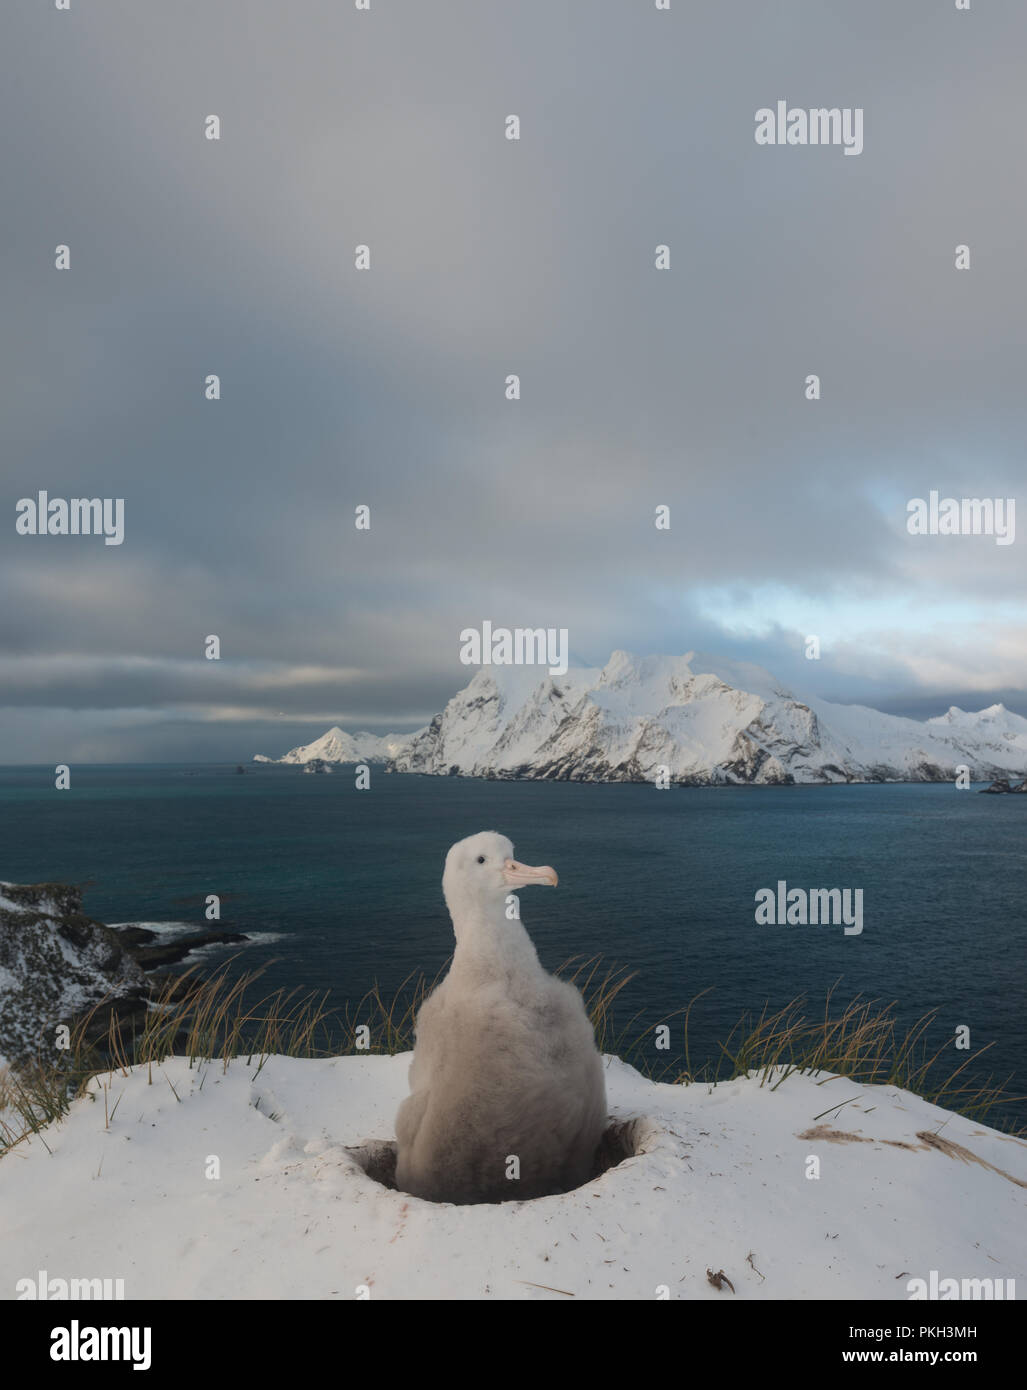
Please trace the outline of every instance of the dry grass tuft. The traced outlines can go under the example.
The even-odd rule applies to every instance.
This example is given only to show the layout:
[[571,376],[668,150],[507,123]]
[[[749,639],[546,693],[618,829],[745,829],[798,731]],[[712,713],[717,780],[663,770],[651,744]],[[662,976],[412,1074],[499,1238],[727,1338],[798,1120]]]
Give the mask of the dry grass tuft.
[[[133,1066],[152,1067],[172,1055],[187,1057],[190,1065],[220,1059],[226,1070],[232,1058],[245,1057],[260,1070],[271,1055],[310,1057],[399,1053],[412,1048],[416,1013],[441,976],[410,975],[389,999],[375,986],[341,1017],[327,1009],[327,995],[280,989],[253,998],[263,968],[231,978],[232,957],[203,980],[193,970],[157,981],[143,1022],[125,1023],[111,1010],[105,1027],[97,1027],[111,1001],[103,1000],[73,1026],[69,1047],[56,1064],[37,1063],[0,1074],[0,1155],[63,1117],[92,1076],[127,1072]],[[1002,1122],[1001,1107],[1024,1098],[1009,1095],[1006,1081],[972,1082],[964,1077],[967,1067],[988,1048],[981,1048],[953,1068],[941,1059],[953,1046],[949,1037],[932,1051],[926,1042],[934,1011],[901,1032],[894,1015],[896,1004],[858,998],[832,1014],[832,990],[821,1013],[808,1014],[806,1000],[800,996],[779,1010],[743,1015],[720,1047],[720,1058],[693,1071],[687,1039],[691,1010],[704,991],[672,1015],[644,1026],[640,1011],[618,1027],[613,1019],[616,1000],[635,974],[595,958],[573,958],[556,972],[581,989],[602,1051],[623,1057],[650,1079],[710,1085],[751,1074],[774,1090],[792,1073],[842,1075],[861,1085],[893,1084],[969,1117],[1020,1136],[1025,1129]],[[657,1044],[656,1030],[683,1015],[685,1069],[665,1060]]]

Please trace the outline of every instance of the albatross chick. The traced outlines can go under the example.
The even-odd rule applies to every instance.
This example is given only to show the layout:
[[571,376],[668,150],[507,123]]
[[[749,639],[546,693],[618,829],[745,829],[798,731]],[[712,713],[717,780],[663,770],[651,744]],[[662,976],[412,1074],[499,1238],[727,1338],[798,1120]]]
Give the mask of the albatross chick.
[[422,1005],[415,1024],[415,1051],[409,1074],[410,1092],[397,1114],[397,1188],[427,1200],[465,1204],[520,1200],[568,1191],[585,1183],[591,1175],[594,1156],[607,1118],[603,1065],[579,990],[542,969],[534,947],[508,896],[529,885],[558,883],[554,869],[529,867],[514,860],[512,842],[495,832],[482,832],[454,844],[447,856],[442,883],[457,942],[449,974]]

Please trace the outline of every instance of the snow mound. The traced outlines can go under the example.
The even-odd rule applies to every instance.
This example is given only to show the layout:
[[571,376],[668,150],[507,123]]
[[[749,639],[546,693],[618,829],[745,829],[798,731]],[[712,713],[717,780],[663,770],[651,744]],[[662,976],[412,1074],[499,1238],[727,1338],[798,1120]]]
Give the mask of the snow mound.
[[[1027,1145],[891,1087],[863,1087],[839,1077],[791,1075],[775,1091],[755,1077],[710,1087],[652,1083],[617,1058],[606,1057],[614,1165],[574,1192],[530,1201],[466,1207],[424,1202],[386,1186],[395,1112],[406,1091],[411,1054],[314,1060],[290,1058],[190,1065],[179,1057],[154,1068],[97,1077],[63,1122],[32,1138],[0,1160],[0,1289],[13,1292],[16,1280],[44,1268],[51,1277],[124,1277],[126,1298],[375,1298],[654,1299],[664,1290],[682,1299],[907,1299],[910,1278],[1021,1278],[1027,1239]],[[712,1286],[706,1270],[725,1274],[736,1291]]]

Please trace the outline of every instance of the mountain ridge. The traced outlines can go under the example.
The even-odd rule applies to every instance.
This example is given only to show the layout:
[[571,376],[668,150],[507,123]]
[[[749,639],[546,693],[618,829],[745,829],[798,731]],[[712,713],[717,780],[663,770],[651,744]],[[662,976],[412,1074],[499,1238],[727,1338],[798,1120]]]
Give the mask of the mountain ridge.
[[602,668],[573,667],[560,676],[539,668],[482,666],[425,728],[405,736],[349,735],[337,728],[277,761],[299,763],[318,756],[330,761],[379,761],[395,772],[526,780],[649,781],[686,785],[770,785],[953,780],[962,766],[974,781],[1027,771],[1027,720],[997,704],[972,714],[954,707],[924,722],[882,713],[868,707],[800,697],[763,667],[692,651],[680,656],[637,656],[618,649]]

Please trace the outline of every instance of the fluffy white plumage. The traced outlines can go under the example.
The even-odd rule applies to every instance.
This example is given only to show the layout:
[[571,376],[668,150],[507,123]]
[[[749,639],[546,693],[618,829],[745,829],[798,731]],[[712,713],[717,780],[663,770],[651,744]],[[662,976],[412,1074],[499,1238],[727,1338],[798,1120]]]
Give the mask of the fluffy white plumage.
[[[513,860],[511,841],[495,832],[483,832],[454,844],[447,856],[442,885],[457,939],[453,962],[447,976],[424,1003],[417,1018],[415,1052],[409,1075],[411,1094],[401,1105],[396,1119],[398,1189],[429,1200],[468,1204],[526,1199],[570,1190],[587,1182],[606,1119],[606,1097],[602,1062],[579,990],[545,972],[521,920],[507,916],[507,895],[529,884],[558,882],[553,869],[528,867]],[[518,1160],[519,1177],[510,1178],[512,1156]]]

